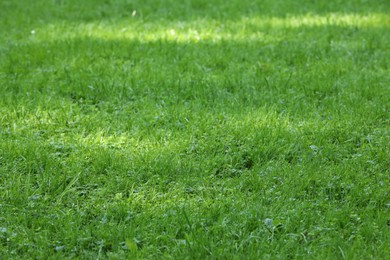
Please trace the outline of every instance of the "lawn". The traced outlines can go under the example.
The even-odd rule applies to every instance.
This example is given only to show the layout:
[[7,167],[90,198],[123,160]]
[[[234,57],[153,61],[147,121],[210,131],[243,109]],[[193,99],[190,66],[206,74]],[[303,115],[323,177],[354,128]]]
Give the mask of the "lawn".
[[0,5],[0,255],[5,259],[135,259],[386,259],[390,254],[390,7],[388,0],[315,1],[261,0],[115,0],[1,0]]

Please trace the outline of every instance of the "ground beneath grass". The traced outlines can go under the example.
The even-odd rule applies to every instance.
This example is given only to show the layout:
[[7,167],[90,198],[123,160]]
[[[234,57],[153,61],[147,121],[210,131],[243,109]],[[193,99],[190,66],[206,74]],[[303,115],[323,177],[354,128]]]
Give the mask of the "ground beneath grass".
[[386,259],[390,254],[390,91],[389,50],[390,8],[388,1],[264,1],[148,0],[87,1],[61,0],[45,1],[1,0],[0,8],[0,254],[6,259],[32,258],[139,259],[161,258],[187,259],[311,259]]

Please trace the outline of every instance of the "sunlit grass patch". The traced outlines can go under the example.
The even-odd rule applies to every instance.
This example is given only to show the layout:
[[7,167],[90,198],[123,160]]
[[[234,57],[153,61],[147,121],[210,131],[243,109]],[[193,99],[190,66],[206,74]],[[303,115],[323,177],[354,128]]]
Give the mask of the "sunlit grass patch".
[[[140,19],[131,18],[119,20],[107,20],[82,23],[61,22],[45,24],[41,27],[32,29],[30,38],[40,41],[57,41],[63,39],[67,39],[85,37],[116,40],[120,39],[135,40],[142,42],[164,41],[185,42],[212,41],[212,42],[228,40],[243,41],[256,41],[266,43],[274,42],[283,39],[282,34],[277,31],[290,28],[310,27],[333,26],[337,27],[372,28],[386,28],[390,26],[390,22],[387,16],[380,13],[376,14],[362,15],[335,13],[324,15],[319,15],[309,14],[298,16],[287,16],[286,18],[274,17],[261,17],[252,16],[244,17],[232,20],[222,21],[206,18],[193,21],[171,21],[163,19],[159,21],[144,21]],[[269,30],[273,30],[272,34]]]

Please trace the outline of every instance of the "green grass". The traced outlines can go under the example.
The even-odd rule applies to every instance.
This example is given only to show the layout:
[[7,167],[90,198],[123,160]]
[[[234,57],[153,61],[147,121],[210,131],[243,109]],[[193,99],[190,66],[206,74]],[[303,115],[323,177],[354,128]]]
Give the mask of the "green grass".
[[389,50],[390,8],[387,0],[363,1],[301,1],[147,0],[88,1],[62,0],[1,0],[0,8],[0,255],[6,259],[112,258],[233,259],[386,259],[390,254],[390,89]]

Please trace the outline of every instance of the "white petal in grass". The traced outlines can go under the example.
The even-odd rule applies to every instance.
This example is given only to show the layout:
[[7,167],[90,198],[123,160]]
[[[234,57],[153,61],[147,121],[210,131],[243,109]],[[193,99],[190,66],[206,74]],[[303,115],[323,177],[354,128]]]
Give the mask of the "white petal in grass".
[[310,145],[310,149],[311,148],[313,152],[318,152],[319,150],[319,148],[318,147],[314,145]]
[[56,246],[55,249],[56,252],[64,250],[65,247],[63,246]]
[[35,29],[31,30],[31,34],[33,35],[37,32],[34,30]]
[[136,10],[133,10],[132,15],[133,17],[136,16],[137,13]]
[[265,220],[263,221],[266,227],[270,229],[274,228],[273,227],[273,220],[269,218],[265,218],[267,219],[263,219]]
[[184,239],[180,239],[176,240],[177,245],[182,246],[186,246],[187,245],[187,241]]

